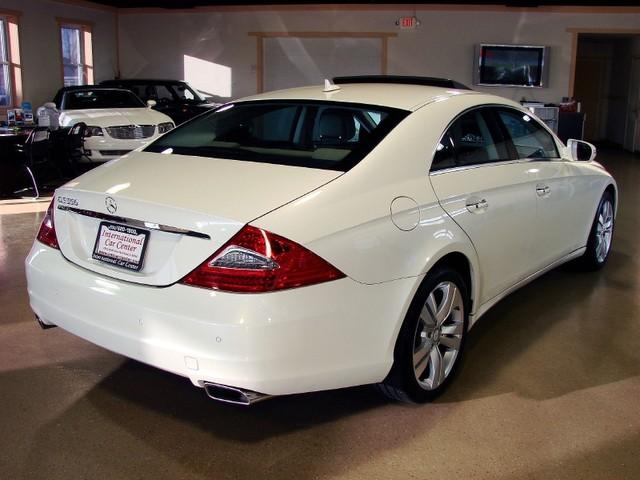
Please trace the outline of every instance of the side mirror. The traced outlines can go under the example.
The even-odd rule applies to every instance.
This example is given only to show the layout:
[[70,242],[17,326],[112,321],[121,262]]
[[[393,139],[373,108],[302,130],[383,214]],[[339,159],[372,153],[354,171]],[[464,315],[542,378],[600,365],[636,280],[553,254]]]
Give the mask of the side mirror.
[[597,151],[596,147],[592,144],[588,142],[583,141],[574,139],[569,139],[567,142],[567,146],[570,151],[572,159],[578,161],[592,161],[596,158]]
[[149,99],[146,103],[148,108],[151,108],[157,105],[157,102],[155,100]]

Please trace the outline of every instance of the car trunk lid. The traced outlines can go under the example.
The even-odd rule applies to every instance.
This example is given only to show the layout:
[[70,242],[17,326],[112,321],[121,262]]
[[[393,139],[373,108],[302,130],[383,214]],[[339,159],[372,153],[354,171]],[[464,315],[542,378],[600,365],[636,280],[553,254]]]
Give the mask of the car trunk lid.
[[[204,261],[225,243],[247,223],[337,178],[342,172],[220,159],[137,152],[97,168],[56,190],[54,217],[56,232],[62,254],[70,261],[86,269],[114,278],[154,286],[167,286],[179,280]],[[140,269],[109,263],[114,252],[105,252],[106,241],[131,242],[133,255],[141,254]],[[145,251],[133,251],[141,241]],[[96,250],[99,233],[102,241]],[[125,251],[122,261],[128,258]]]

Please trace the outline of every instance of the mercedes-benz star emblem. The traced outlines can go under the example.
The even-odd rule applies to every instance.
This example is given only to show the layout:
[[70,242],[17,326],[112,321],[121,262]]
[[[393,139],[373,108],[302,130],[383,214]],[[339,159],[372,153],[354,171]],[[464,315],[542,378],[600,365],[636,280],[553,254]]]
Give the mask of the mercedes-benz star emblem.
[[106,197],[105,202],[106,208],[109,213],[114,214],[116,213],[117,209],[117,203],[114,198],[110,197]]

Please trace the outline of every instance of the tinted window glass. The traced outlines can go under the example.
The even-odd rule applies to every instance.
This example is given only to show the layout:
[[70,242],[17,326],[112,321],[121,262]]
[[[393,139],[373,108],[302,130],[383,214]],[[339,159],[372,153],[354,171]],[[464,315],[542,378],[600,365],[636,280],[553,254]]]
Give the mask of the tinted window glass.
[[459,166],[467,166],[509,160],[507,144],[489,111],[485,108],[478,108],[465,113],[454,121],[436,148],[436,152],[432,165],[432,171]]
[[262,115],[260,115],[253,119],[253,136],[261,142],[287,142],[294,139],[295,134],[296,118],[301,112],[300,107],[294,106],[286,106],[272,111],[268,111]]
[[162,101],[173,101],[174,97],[173,93],[167,86],[160,84],[156,85],[152,84],[139,84],[125,83],[117,86],[120,88],[126,89],[131,91],[145,102],[149,100]]
[[536,121],[530,116],[525,113],[515,110],[499,109],[499,116],[510,136],[517,152],[518,158],[558,158],[559,156],[553,137]]
[[216,111],[196,119],[168,133],[147,147],[147,151],[223,158],[341,170],[346,171],[363,158],[393,128],[407,115],[406,111],[380,107],[328,102],[278,101],[261,101],[226,105]]
[[196,91],[187,85],[185,84],[176,84],[171,86],[179,98],[183,100],[188,100],[192,101],[201,102],[205,99]]
[[154,93],[153,91],[147,91],[144,85],[123,85],[118,87],[120,87],[131,91],[144,101],[146,101],[151,98]]
[[490,129],[482,110],[478,109],[466,113],[459,118],[452,126],[450,130],[450,134],[453,141],[458,166],[465,166],[507,160],[508,156],[506,147],[499,133],[496,129]]
[[456,158],[452,140],[448,132],[443,136],[442,140],[438,143],[432,164],[431,170],[434,171],[448,168],[452,168],[456,166]]
[[168,87],[164,85],[156,85],[156,96],[155,100],[162,102],[170,102],[174,101],[174,95]]
[[64,102],[63,109],[68,110],[93,109],[122,108],[138,108],[145,107],[144,103],[132,93],[124,90],[82,90],[80,91],[74,91],[66,92]]

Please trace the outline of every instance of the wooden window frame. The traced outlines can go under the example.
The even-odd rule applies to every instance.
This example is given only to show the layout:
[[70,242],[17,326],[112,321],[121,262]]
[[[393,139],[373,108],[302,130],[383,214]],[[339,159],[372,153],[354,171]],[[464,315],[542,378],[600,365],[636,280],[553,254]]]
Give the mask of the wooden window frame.
[[19,107],[23,101],[22,78],[22,70],[20,52],[20,45],[19,34],[20,30],[19,23],[21,12],[10,10],[0,9],[0,18],[5,22],[7,46],[6,44],[9,69],[9,104],[6,106],[0,106],[0,113],[5,114],[8,109]]
[[256,38],[257,43],[256,48],[257,53],[256,74],[256,88],[258,93],[264,92],[264,38],[280,38],[284,37],[303,38],[328,38],[332,39],[339,38],[372,38],[381,40],[381,48],[380,69],[382,74],[386,74],[388,70],[388,42],[389,38],[397,37],[397,33],[389,32],[310,32],[297,32],[249,32],[248,35]]
[[58,35],[60,58],[60,65],[62,86],[64,86],[64,61],[62,41],[62,29],[66,28],[79,29],[81,36],[81,52],[82,78],[82,85],[94,84],[93,41],[92,43],[93,33],[93,23],[86,21],[62,18],[56,18],[58,26]]

